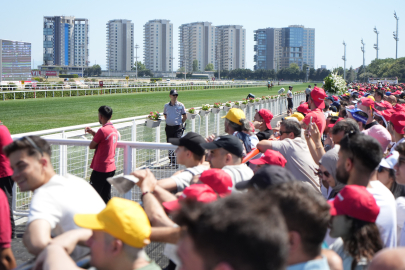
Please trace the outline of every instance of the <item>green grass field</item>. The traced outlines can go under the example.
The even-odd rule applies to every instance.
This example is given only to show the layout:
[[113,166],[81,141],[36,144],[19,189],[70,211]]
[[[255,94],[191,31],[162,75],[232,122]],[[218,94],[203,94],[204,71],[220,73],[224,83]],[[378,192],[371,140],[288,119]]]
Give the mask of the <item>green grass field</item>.
[[[156,111],[162,112],[165,103],[169,102],[169,96],[168,92],[149,92],[145,93],[117,94],[96,96],[64,97],[65,98],[48,98],[0,101],[0,119],[9,129],[12,134],[22,133],[61,127],[96,122],[98,121],[97,112],[98,108],[102,105],[107,105],[113,108],[113,119],[130,117],[148,114],[151,111]],[[221,102],[241,100],[251,93],[259,97],[266,95],[275,95],[280,88],[283,87],[288,91],[288,86],[276,86],[271,91],[267,90],[267,87],[255,87],[224,89],[179,91],[179,101],[185,104],[186,108],[195,107],[199,107],[203,104],[212,104],[217,102]],[[294,84],[294,91],[303,91],[307,86],[307,84]]]

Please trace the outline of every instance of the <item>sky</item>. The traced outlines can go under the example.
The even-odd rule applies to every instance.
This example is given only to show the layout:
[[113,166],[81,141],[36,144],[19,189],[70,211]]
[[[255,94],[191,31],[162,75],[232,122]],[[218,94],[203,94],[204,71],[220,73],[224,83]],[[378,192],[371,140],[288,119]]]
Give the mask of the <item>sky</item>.
[[376,35],[373,31],[375,26],[379,32],[379,58],[395,58],[395,41],[392,34],[396,29],[396,21],[393,14],[395,9],[399,18],[398,26],[399,30],[398,57],[405,57],[405,0],[344,0],[338,1],[322,0],[288,0],[284,1],[264,0],[249,1],[233,0],[214,0],[194,1],[174,0],[170,1],[156,0],[152,1],[92,0],[49,1],[39,0],[34,2],[25,0],[15,1],[0,0],[0,39],[5,39],[32,42],[32,61],[35,66],[42,64],[43,16],[74,16],[78,18],[87,18],[89,22],[89,54],[90,65],[97,64],[106,69],[106,23],[113,19],[129,19],[134,23],[134,34],[135,43],[140,45],[138,52],[139,59],[143,62],[143,26],[147,21],[155,19],[168,19],[173,23],[175,40],[174,46],[175,70],[178,66],[178,27],[182,24],[200,21],[206,21],[211,22],[215,25],[242,25],[246,30],[247,37],[246,44],[246,68],[253,69],[254,46],[253,31],[260,28],[275,27],[286,27],[290,25],[303,25],[307,28],[315,28],[315,69],[325,64],[328,69],[343,65],[342,57],[344,53],[343,41],[347,43],[346,52],[346,68],[362,66],[363,56],[361,50],[361,38],[365,44],[365,59],[366,65],[376,58],[376,51],[373,47],[376,42]]

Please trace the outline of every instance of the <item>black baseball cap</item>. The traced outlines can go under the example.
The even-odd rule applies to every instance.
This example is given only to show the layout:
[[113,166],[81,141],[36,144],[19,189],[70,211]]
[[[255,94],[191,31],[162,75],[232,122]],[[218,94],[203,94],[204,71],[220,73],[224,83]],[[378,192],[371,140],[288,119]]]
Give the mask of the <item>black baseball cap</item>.
[[293,88],[293,86],[289,86],[289,88]]
[[273,165],[264,165],[263,167],[259,168],[252,178],[249,180],[240,182],[235,185],[236,190],[243,190],[252,187],[258,190],[262,190],[274,185],[287,182],[291,182],[298,181],[294,177],[289,171],[282,167]]
[[220,136],[215,138],[213,142],[200,144],[205,149],[213,150],[214,149],[222,148],[234,155],[238,157],[242,158],[244,149],[242,143],[237,137],[230,135],[226,135],[224,136]]
[[188,132],[187,134],[180,138],[169,138],[169,142],[174,145],[187,147],[186,148],[197,155],[202,156],[205,154],[205,150],[201,145],[201,144],[206,142],[204,138],[199,134],[194,132]]
[[170,92],[170,95],[178,95],[178,93],[176,89],[172,89]]

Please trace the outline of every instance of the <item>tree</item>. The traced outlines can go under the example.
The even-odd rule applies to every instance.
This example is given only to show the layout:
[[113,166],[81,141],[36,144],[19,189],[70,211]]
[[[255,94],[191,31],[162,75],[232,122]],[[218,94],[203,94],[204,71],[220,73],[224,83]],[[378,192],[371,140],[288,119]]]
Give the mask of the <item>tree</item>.
[[198,63],[199,65],[198,60],[194,59],[196,60],[193,60],[193,72],[199,71],[198,70]]
[[356,73],[354,69],[353,71],[352,65],[349,70],[347,72],[346,77],[346,81],[349,82],[353,82],[356,78]]
[[181,67],[176,71],[179,72],[184,72],[185,71],[185,67],[183,67],[185,66]]
[[89,68],[84,69],[84,76],[88,77],[89,76],[100,76],[101,74],[101,69],[100,65],[96,64],[91,67],[87,67]]
[[205,70],[206,71],[213,71],[214,69],[214,65],[211,63],[210,63],[206,65]]
[[136,66],[138,67],[138,71],[142,71],[147,70],[146,66],[144,64],[143,65],[141,61],[136,61],[133,68],[132,69],[132,70],[136,70]]

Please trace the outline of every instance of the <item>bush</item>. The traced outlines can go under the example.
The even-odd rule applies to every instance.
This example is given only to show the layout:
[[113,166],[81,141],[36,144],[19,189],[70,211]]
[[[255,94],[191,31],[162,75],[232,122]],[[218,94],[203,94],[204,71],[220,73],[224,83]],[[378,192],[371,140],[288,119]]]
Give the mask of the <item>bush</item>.
[[78,75],[76,74],[61,74],[60,73],[59,78],[78,78]]
[[158,81],[162,81],[162,78],[150,78],[150,80],[153,84],[154,83]]
[[43,82],[45,80],[43,78],[39,77],[35,77],[32,79],[39,82]]

